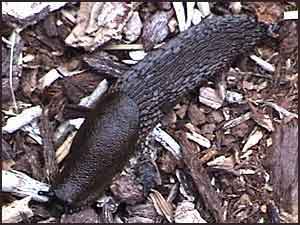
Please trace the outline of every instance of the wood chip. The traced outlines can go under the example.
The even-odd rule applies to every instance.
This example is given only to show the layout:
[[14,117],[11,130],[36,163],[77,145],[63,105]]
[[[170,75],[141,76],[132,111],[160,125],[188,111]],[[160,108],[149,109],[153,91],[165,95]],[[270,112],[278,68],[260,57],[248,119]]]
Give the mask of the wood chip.
[[199,9],[202,14],[202,17],[206,17],[206,16],[210,15],[211,11],[210,10],[209,2],[197,2],[197,5]]
[[193,25],[196,25],[200,23],[202,19],[202,14],[198,9],[194,9],[192,21]]
[[273,184],[274,190],[275,195],[277,200],[284,209],[298,218],[298,123],[297,119],[287,123],[283,123],[277,126],[276,125],[276,130],[273,134],[272,139],[273,142],[272,149],[269,154],[271,171],[271,180]]
[[275,109],[279,114],[281,119],[283,119],[285,116],[287,120],[294,119],[292,118],[297,118],[298,120],[298,114],[290,112],[284,108],[276,104],[276,103],[265,101],[264,104],[269,106]]
[[142,32],[143,24],[140,17],[138,12],[134,11],[132,16],[129,20],[124,28],[123,33],[124,33],[126,42],[129,43],[135,42],[140,36]]
[[160,43],[164,41],[164,39],[168,36],[169,32],[169,28],[168,25],[169,21],[173,14],[173,11],[158,11],[152,15],[145,21],[143,29],[141,39],[142,37],[142,41],[145,51],[149,51],[154,48],[155,45]]
[[201,109],[202,108],[197,107],[197,105],[193,104],[191,104],[188,108],[188,116],[190,119],[193,125],[197,126],[200,125],[204,124],[206,121],[206,117],[204,113]]
[[201,87],[199,93],[199,102],[205,105],[214,109],[218,109],[222,106],[223,102],[223,98],[222,100],[220,96],[219,96],[217,91],[209,87]]
[[131,3],[121,2],[81,2],[80,5],[79,16],[78,14],[77,24],[69,36],[65,39],[65,43],[73,47],[82,47],[89,51],[93,51],[100,46],[112,39],[121,39],[123,30],[128,21],[133,14],[133,6]]
[[243,153],[245,152],[252,147],[259,143],[259,142],[262,138],[263,137],[263,133],[259,128],[255,127],[247,139],[247,141],[243,147],[242,151]]
[[136,50],[134,51],[130,51],[129,54],[130,58],[136,61],[140,61],[140,60],[144,59],[144,57],[148,54],[143,50]]
[[228,129],[232,128],[239,125],[240,124],[250,119],[251,117],[251,112],[248,112],[244,114],[239,117],[238,117],[227,122],[223,125],[223,129],[227,130]]
[[224,156],[220,156],[211,161],[207,162],[207,166],[208,166],[220,169],[227,170],[231,170],[233,169],[235,164],[235,160],[233,156],[226,157]]
[[243,95],[239,93],[232,91],[226,91],[225,94],[225,99],[228,103],[232,104],[234,103],[241,104],[243,101]]
[[172,2],[174,10],[175,10],[176,17],[178,22],[179,30],[181,32],[185,30],[186,28],[185,23],[186,25],[186,18],[184,9],[183,4],[182,2]]
[[98,100],[101,99],[99,98],[105,94],[108,89],[108,85],[109,85],[107,80],[105,79],[101,81],[96,88],[90,95],[83,98],[81,100],[79,104],[80,106],[84,106],[89,108],[93,108]]
[[221,201],[218,194],[211,185],[209,177],[200,160],[197,160],[196,154],[197,156],[198,150],[196,144],[190,142],[187,138],[185,132],[178,132],[178,139],[183,149],[183,155],[184,161],[190,171],[198,191],[201,195],[205,204],[210,210],[217,222],[224,222],[224,210],[221,205]]
[[18,2],[20,3],[12,2],[3,2],[2,5],[2,16],[4,16],[4,21],[9,21],[23,28],[27,26],[32,25],[45,18],[49,13],[58,9],[66,5],[68,3],[66,2]]
[[12,133],[16,131],[27,124],[34,120],[36,118],[40,117],[42,112],[42,108],[39,106],[33,106],[35,107],[28,108],[22,111],[21,113],[14,117],[12,117],[8,119],[6,124],[2,129],[2,131],[8,133]]
[[284,12],[284,17],[283,15],[284,20],[298,20],[298,10],[293,10],[295,11],[288,11]]
[[191,202],[184,200],[186,201],[179,202],[175,212],[175,223],[207,223],[200,215],[198,211],[195,208],[195,204]]
[[157,190],[152,189],[150,194],[149,195],[153,202],[156,210],[159,214],[165,216],[165,217],[171,224],[174,220],[173,215],[173,210],[172,205],[168,202],[166,200],[160,193],[161,192],[155,191]]
[[230,2],[229,8],[230,8],[233,14],[239,14],[241,12],[242,6],[241,2]]
[[37,191],[48,191],[49,189],[49,185],[38,181],[33,179],[27,175],[21,172],[14,170],[10,170],[8,171],[2,170],[2,191],[4,192],[8,192],[12,194],[20,197],[31,196],[32,199],[36,201],[43,202],[49,201],[48,200],[48,198],[44,196],[39,195]]
[[28,218],[30,218],[34,215],[32,210],[29,207],[29,201],[32,199],[29,197],[27,197],[20,200],[17,200],[10,204],[10,205],[2,207],[2,222],[5,223],[17,223],[22,221],[25,216]]
[[275,67],[271,64],[261,58],[254,55],[251,55],[250,58],[265,70],[269,72],[274,73],[275,71]]
[[188,2],[187,0],[186,4],[187,12],[187,16],[185,25],[185,29],[187,29],[191,26],[193,17],[194,11],[195,2]]
[[71,145],[74,138],[76,134],[75,130],[74,132],[70,134],[64,142],[56,151],[56,160],[58,164],[62,162],[65,157],[69,154],[70,148]]
[[256,123],[270,132],[274,131],[274,128],[272,120],[269,115],[263,114],[259,114],[259,116],[255,116],[255,114],[252,114],[252,118]]
[[208,139],[201,135],[195,132],[192,133],[186,132],[187,137],[190,141],[191,140],[195,142],[201,146],[206,148],[210,148],[211,147],[211,143]]
[[179,160],[182,158],[180,145],[166,132],[162,129],[161,130],[159,123],[153,130],[151,133],[151,135],[153,135],[156,141],[157,141],[162,144],[162,146],[172,153],[172,154],[175,158]]

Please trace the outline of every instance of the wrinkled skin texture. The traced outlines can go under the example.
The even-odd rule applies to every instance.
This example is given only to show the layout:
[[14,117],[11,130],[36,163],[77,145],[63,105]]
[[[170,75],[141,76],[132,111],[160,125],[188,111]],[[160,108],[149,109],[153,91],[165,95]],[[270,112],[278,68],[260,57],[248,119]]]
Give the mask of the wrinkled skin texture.
[[104,189],[111,181],[114,176],[121,171],[134,151],[136,142],[138,137],[139,112],[136,104],[124,94],[120,93],[109,94],[99,101],[95,109],[90,113],[74,138],[71,148],[62,173],[58,175],[52,187],[52,189],[57,199],[65,203],[70,208],[76,208],[90,203],[102,193]]
[[64,170],[57,178],[52,188],[57,200],[73,207],[78,207],[89,204],[99,197],[115,175],[121,171],[133,152],[137,144],[141,146],[148,134],[161,118],[162,114],[161,109],[164,105],[172,106],[181,97],[197,87],[200,81],[225,71],[236,58],[252,51],[257,44],[268,37],[267,26],[258,22],[253,18],[246,16],[226,16],[206,19],[202,23],[179,34],[159,49],[149,53],[144,59],[124,74],[111,89],[110,94],[100,102],[87,118],[75,137],[71,147],[70,155],[66,161]]

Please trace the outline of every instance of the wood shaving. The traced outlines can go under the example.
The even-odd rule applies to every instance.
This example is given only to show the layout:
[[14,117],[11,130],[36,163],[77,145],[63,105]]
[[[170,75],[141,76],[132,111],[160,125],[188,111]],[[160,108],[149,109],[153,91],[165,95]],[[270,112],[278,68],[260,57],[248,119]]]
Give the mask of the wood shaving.
[[263,132],[259,129],[256,126],[256,129],[255,127],[249,136],[246,143],[245,144],[242,150],[243,154],[245,152],[252,147],[259,143],[259,142],[262,138],[263,136]]

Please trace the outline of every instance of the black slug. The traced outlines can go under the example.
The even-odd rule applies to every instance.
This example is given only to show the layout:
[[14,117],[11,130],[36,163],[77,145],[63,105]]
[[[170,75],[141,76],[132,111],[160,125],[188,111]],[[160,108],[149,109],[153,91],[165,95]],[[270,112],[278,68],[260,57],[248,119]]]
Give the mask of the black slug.
[[99,100],[97,105],[88,116],[76,135],[72,144],[70,154],[66,160],[63,171],[57,178],[52,186],[50,193],[56,202],[60,202],[65,206],[76,208],[90,204],[100,196],[116,174],[120,172],[138,145],[142,143],[149,132],[161,118],[162,114],[161,109],[165,104],[174,105],[180,97],[197,87],[200,81],[220,73],[229,68],[230,64],[238,57],[251,51],[261,41],[268,37],[268,26],[251,17],[244,15],[240,16],[228,16],[207,18],[200,24],[181,33],[157,50],[150,52],[143,60],[133,67],[120,78],[105,97]]

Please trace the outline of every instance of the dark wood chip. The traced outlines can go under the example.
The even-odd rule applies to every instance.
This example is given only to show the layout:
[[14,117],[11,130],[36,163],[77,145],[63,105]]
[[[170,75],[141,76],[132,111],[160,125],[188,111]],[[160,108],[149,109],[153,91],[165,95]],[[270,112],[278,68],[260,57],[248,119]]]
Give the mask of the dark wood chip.
[[157,44],[161,42],[167,37],[169,33],[168,22],[172,15],[173,15],[173,11],[167,11],[169,12],[163,11],[157,11],[156,13],[152,15],[145,21],[143,30],[142,35],[142,42],[146,52],[150,50]]
[[272,151],[270,155],[271,165],[271,179],[273,184],[275,197],[282,207],[292,213],[298,212],[298,121],[294,120],[289,123],[285,124],[281,124],[277,126],[272,139],[273,140]]
[[53,129],[50,124],[48,115],[48,111],[47,107],[42,110],[40,129],[42,138],[43,140],[43,153],[45,165],[44,166],[44,175],[47,180],[52,181],[56,175],[58,171],[58,166],[56,161],[54,144],[53,141]]
[[63,223],[79,223],[77,224],[84,223],[99,223],[103,222],[101,221],[99,216],[93,209],[89,208],[82,210],[79,212],[71,214],[66,214],[62,217],[60,222]]
[[91,53],[87,53],[83,58],[83,60],[87,63],[89,67],[100,74],[104,74],[109,76],[111,78],[118,78],[124,75],[129,69],[127,65],[117,61],[117,58],[110,54],[103,51],[96,51]]
[[143,190],[142,186],[137,183],[133,178],[132,176],[124,175],[122,175],[114,181],[110,188],[116,198],[117,199],[128,204],[134,205],[134,204],[142,202],[144,199]]
[[199,193],[202,197],[207,207],[211,212],[215,218],[217,222],[224,222],[224,217],[223,219],[224,211],[221,202],[220,197],[217,193],[213,188],[210,182],[210,179],[206,171],[201,162],[197,157],[198,151],[195,144],[189,141],[188,140],[185,133],[179,131],[177,134],[177,139],[182,147],[183,154],[183,158],[186,165],[190,171],[196,186]]

